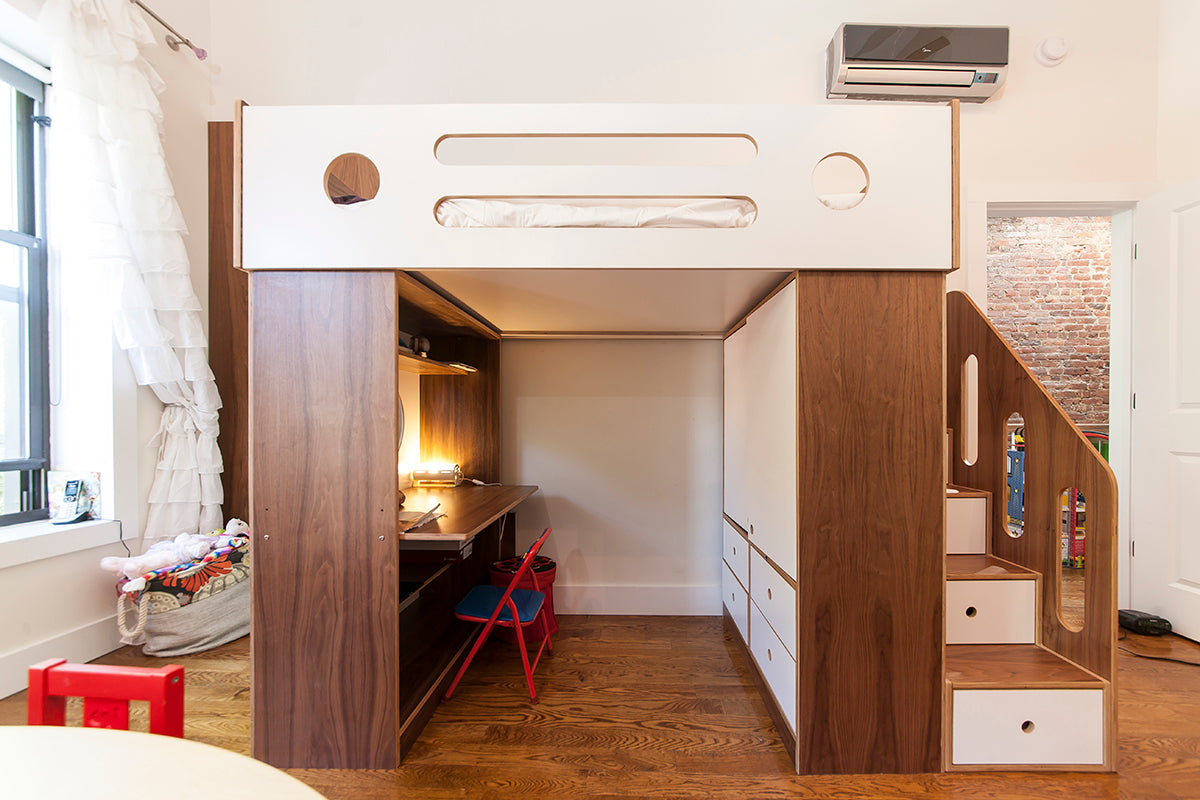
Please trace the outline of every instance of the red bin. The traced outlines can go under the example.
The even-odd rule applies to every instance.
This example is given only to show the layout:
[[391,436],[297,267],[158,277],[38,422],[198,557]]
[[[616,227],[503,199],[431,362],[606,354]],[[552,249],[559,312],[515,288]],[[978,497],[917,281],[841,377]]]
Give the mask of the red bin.
[[[542,592],[545,596],[544,606],[546,611],[549,634],[554,635],[559,628],[554,612],[553,597],[553,585],[556,574],[556,562],[544,556],[536,556],[529,571],[516,588],[531,590],[535,589],[532,572],[537,574],[537,590]],[[493,562],[490,568],[491,585],[496,586],[507,587],[511,582],[521,563],[521,556]],[[536,622],[524,628],[523,633],[526,641],[540,641],[543,637],[541,625]],[[509,642],[516,643],[516,634],[513,629],[496,627],[492,633]]]

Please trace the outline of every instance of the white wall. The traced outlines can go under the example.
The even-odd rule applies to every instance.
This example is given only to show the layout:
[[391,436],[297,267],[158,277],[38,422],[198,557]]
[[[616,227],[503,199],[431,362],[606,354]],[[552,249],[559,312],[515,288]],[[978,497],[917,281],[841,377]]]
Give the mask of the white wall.
[[[1119,0],[1009,0],[1003,4],[978,0],[848,0],[838,3],[800,3],[789,0],[750,0],[734,4],[712,0],[612,0],[599,6],[536,0],[497,3],[469,0],[451,6],[423,3],[365,2],[341,6],[309,4],[310,13],[299,13],[292,0],[212,0],[212,57],[220,68],[214,79],[214,119],[230,119],[234,99],[261,104],[326,104],[438,102],[619,102],[824,103],[824,50],[837,25],[844,21],[947,24],[999,24],[1012,28],[1009,83],[992,102],[963,109],[963,167],[965,184],[1149,181],[1155,174],[1159,18],[1154,3],[1130,3]],[[1048,35],[1066,36],[1073,50],[1063,65],[1050,69],[1035,64],[1034,45]]]
[[721,341],[534,341],[506,340],[502,346],[502,480],[507,483],[536,484],[541,490],[518,508],[518,550],[527,546],[547,525],[554,529],[543,552],[556,560],[558,569],[554,590],[556,610],[566,613],[649,614],[719,614],[721,481]]

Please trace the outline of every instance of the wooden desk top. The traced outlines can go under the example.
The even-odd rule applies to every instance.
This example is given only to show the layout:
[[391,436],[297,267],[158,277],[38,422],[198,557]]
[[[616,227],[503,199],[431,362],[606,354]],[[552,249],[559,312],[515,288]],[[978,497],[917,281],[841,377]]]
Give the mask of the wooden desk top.
[[445,542],[450,541],[464,542],[471,539],[488,525],[518,505],[538,489],[537,485],[483,485],[466,484],[455,487],[413,487],[403,490],[406,497],[403,511],[426,511],[441,503],[439,510],[444,516],[417,529],[397,534],[401,541]]

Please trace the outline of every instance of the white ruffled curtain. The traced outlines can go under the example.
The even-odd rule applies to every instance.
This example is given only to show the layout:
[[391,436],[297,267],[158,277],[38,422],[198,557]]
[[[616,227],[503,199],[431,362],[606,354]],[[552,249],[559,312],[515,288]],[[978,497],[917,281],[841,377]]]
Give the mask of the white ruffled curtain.
[[183,533],[206,533],[222,526],[221,456],[217,445],[219,396],[207,358],[207,345],[182,236],[187,232],[167,169],[162,142],[162,110],[157,97],[165,85],[139,51],[157,44],[146,21],[128,0],[47,0],[40,20],[54,43],[52,70],[50,186],[55,240],[62,243],[61,259],[85,259],[89,268],[104,270],[109,284],[114,336],[127,354],[139,384],[150,386],[165,406],[156,440],[159,448],[156,476],[150,491],[145,543]]

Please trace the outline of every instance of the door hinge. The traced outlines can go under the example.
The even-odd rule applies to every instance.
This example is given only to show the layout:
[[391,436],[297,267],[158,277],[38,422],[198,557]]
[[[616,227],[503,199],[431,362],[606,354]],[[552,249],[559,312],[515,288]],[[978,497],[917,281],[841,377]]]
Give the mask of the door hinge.
[[1136,554],[1136,542],[1131,540],[1130,545],[1130,556],[1135,558]]
[[1136,410],[1136,393],[1135,391],[1132,395],[1132,408]]
[[1135,261],[1137,258],[1137,243],[1133,243],[1133,257]]

